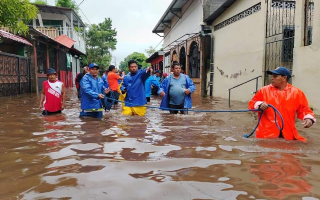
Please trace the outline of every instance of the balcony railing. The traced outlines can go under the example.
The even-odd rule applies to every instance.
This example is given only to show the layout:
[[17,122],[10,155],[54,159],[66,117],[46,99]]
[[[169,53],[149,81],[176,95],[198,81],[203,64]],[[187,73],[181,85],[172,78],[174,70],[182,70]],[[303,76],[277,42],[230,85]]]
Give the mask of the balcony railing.
[[63,34],[76,41],[76,42],[74,45],[75,48],[84,53],[85,53],[85,42],[83,38],[83,33],[79,32],[78,32],[74,29],[70,27],[65,28],[61,26],[47,26],[45,27],[36,27],[37,30],[46,35],[54,39]]

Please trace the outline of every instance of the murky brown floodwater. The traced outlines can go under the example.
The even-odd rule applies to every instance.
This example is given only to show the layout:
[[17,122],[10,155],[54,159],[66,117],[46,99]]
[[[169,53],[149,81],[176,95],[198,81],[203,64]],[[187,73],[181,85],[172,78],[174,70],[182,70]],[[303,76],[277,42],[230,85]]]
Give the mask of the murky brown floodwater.
[[[120,115],[120,109],[107,112],[102,120],[78,118],[80,105],[73,92],[69,90],[67,108],[62,115],[43,117],[37,108],[39,98],[35,95],[27,95],[20,97],[2,98],[0,108],[0,199],[50,199],[119,200],[140,199],[165,200],[218,199],[265,199],[312,200],[320,198],[320,127],[319,123],[307,130],[299,129],[301,134],[309,139],[307,143],[297,141],[244,139],[243,135],[249,133],[256,124],[253,113],[191,113],[187,115],[170,115],[165,112],[150,109],[145,117],[126,117]],[[194,108],[199,109],[228,109],[226,99],[194,99]],[[235,109],[246,109],[246,103],[232,102]],[[160,99],[152,99],[151,105],[159,105]],[[296,122],[300,128],[300,122]]]

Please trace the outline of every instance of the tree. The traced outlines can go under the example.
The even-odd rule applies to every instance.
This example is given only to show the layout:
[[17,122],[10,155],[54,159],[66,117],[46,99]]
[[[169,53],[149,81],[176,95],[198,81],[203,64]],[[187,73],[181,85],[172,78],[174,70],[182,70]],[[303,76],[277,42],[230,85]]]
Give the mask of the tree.
[[154,48],[151,46],[149,48],[144,51],[148,54],[148,58],[149,57],[155,53],[156,52]]
[[47,2],[44,0],[34,0],[33,4],[34,2],[34,4],[43,5],[47,5]]
[[76,11],[77,13],[79,9],[76,3],[77,2],[75,2],[72,0],[56,0],[56,6],[61,7],[71,8],[72,9]]
[[111,55],[111,51],[115,50],[116,49],[117,39],[116,41],[117,32],[116,30],[112,28],[112,21],[109,17],[103,21],[104,22],[97,24],[99,25],[94,24],[90,27],[86,35],[87,53],[89,63],[90,62],[94,62],[98,64],[102,69],[106,69],[110,64],[112,56]]
[[29,29],[27,25],[31,22],[31,20],[36,18],[39,11],[38,10],[36,6],[31,4],[28,0],[0,0],[0,26],[3,26],[8,28],[13,32],[18,34],[22,34],[26,35],[27,34]]
[[128,62],[133,59],[134,60],[136,60],[138,65],[141,65],[143,69],[149,66],[148,62],[147,64],[146,61],[147,57],[142,53],[135,52],[131,54],[124,59],[124,61],[121,61],[119,67],[123,72],[124,70],[127,74],[129,71],[128,66]]

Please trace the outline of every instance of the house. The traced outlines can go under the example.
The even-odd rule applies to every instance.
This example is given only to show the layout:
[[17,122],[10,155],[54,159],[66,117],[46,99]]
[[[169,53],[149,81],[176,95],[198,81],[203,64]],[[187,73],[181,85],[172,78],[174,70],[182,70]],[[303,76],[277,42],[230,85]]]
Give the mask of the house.
[[234,100],[247,101],[252,98],[251,93],[256,91],[256,83],[259,87],[270,84],[270,80],[265,71],[274,69],[280,66],[284,66],[290,69],[293,75],[292,84],[303,90],[309,101],[310,106],[314,109],[315,113],[320,114],[320,102],[319,104],[320,90],[313,86],[320,84],[319,74],[320,52],[320,4],[312,0],[292,0],[288,1],[280,0],[228,0],[215,11],[205,20],[206,24],[211,26],[214,40],[213,55],[214,64],[213,95],[219,97],[228,98],[228,94],[227,89],[252,79],[258,78],[258,82],[253,81],[232,90],[231,98]]
[[164,55],[163,51],[157,51],[146,60],[147,63],[150,63],[153,70],[153,71],[158,70],[161,72],[163,72],[163,55]]
[[85,46],[85,25],[75,11],[69,8],[44,5],[36,5],[40,11],[36,20],[35,18],[30,25],[29,36],[29,40],[32,41],[34,49],[31,56],[31,70],[34,72],[35,76],[32,80],[34,85],[33,90],[37,91],[41,90],[42,82],[46,80],[46,70],[49,68],[54,68],[58,73],[59,79],[65,83],[66,87],[72,87],[74,83],[74,78],[81,68],[80,63],[81,55],[85,55],[86,51]]
[[22,37],[13,34],[9,32],[6,28],[2,27],[0,31],[0,93],[0,97],[19,95],[31,92],[30,73],[29,69],[30,67],[30,60],[27,55],[28,49],[32,49],[32,45],[29,41]]
[[202,26],[205,19],[227,0],[205,0],[201,1],[197,0],[173,0],[163,15],[154,28],[152,32],[163,38],[164,64],[163,72],[170,73],[171,71],[171,65],[173,61],[178,61],[181,65],[182,69],[185,74],[189,75],[197,86],[198,90],[201,90],[201,95],[205,96],[207,92],[207,73],[210,69],[210,64],[211,40],[205,32],[209,32],[211,31],[210,27]]

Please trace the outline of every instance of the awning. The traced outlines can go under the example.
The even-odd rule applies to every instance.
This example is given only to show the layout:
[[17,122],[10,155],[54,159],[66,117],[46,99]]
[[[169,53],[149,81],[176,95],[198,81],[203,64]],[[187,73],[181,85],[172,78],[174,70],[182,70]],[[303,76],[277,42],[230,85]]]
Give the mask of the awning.
[[0,36],[7,39],[15,41],[21,43],[31,46],[33,46],[30,42],[23,38],[18,36],[2,30],[0,30]]
[[69,48],[70,48],[74,45],[76,41],[75,41],[67,36],[65,35],[62,35],[58,36],[58,37],[54,39],[56,41],[64,46],[68,47]]

